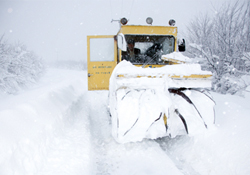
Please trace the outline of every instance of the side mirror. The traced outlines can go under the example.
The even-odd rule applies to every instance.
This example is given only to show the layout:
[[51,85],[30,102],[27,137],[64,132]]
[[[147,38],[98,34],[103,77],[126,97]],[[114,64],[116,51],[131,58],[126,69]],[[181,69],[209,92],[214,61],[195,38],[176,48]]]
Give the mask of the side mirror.
[[125,37],[121,32],[119,35],[118,33],[117,40],[118,44],[118,48],[122,50],[123,51],[127,51],[127,44],[125,38]]
[[185,50],[185,40],[183,38],[181,42],[180,43],[179,45],[178,43],[178,48],[179,52],[184,52]]

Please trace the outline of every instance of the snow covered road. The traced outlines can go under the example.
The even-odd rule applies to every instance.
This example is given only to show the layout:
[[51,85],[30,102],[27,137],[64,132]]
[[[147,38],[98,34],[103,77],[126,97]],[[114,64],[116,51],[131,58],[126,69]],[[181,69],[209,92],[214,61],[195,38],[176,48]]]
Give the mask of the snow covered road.
[[200,174],[204,175],[231,174],[250,174],[250,139],[249,135],[250,111],[249,105],[250,93],[244,98],[236,96],[213,94],[216,102],[216,127],[204,133],[199,133],[194,137],[184,136],[171,139],[165,138],[154,140],[145,140],[135,143],[117,144],[111,135],[111,122],[108,110],[108,91],[88,92],[86,71],[55,69],[48,69],[47,73],[37,85],[14,96],[1,95],[0,106],[0,174],[13,175],[63,175],[71,174],[78,175],[87,174],[111,175],[144,174]]
[[111,122],[107,106],[108,92],[102,92],[89,92],[87,99],[89,99],[89,115],[93,145],[95,156],[96,166],[95,164],[96,171],[95,169],[96,174],[115,174],[119,175],[136,174],[155,174],[162,175],[166,174],[166,166],[170,174],[182,174],[177,168],[171,160],[165,153],[157,142],[150,140],[146,140],[142,142],[122,144],[117,143],[111,136]]

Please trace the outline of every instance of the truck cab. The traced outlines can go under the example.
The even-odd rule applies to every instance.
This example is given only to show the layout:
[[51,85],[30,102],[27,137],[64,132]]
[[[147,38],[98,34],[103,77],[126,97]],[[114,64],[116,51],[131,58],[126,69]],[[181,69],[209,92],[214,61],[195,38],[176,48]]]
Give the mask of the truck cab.
[[[151,24],[147,25],[126,25],[127,23],[125,17],[120,20],[121,25],[117,35],[99,36],[87,36],[87,47],[88,69],[88,90],[109,90],[109,79],[111,75],[113,70],[117,64],[123,60],[130,61],[133,65],[137,66],[146,67],[150,67],[154,68],[159,67],[170,64],[175,64],[172,60],[168,59],[162,59],[162,55],[165,55],[177,51],[177,46],[178,46],[180,51],[185,51],[185,40],[179,46],[177,44],[177,27],[173,26],[175,22],[173,20],[169,22],[170,26],[152,26]],[[135,53],[131,53],[131,48],[128,47],[132,40]]]

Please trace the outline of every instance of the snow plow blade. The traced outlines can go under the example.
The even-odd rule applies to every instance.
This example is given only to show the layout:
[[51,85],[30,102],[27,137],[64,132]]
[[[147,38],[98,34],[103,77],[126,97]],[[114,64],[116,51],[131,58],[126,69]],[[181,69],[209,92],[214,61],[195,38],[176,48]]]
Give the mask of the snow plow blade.
[[200,65],[194,64],[167,65],[160,68],[147,68],[137,67],[126,61],[122,61],[117,65],[110,78],[109,95],[109,105],[112,118],[112,134],[116,141],[121,143],[141,141],[145,138],[154,139],[161,137],[168,136],[175,137],[176,135],[187,134],[191,135],[210,127],[214,122],[214,102],[211,97],[206,91],[205,88],[210,88],[211,84],[211,72],[200,70]]

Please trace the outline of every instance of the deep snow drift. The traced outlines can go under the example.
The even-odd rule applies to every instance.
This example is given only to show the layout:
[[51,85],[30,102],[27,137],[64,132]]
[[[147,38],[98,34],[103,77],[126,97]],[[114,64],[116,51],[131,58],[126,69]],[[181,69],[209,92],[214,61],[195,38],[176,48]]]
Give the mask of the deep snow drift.
[[1,94],[0,107],[0,174],[13,175],[37,175],[90,174],[186,174],[210,174],[214,175],[221,174],[250,174],[250,139],[249,135],[250,111],[249,105],[250,93],[246,94],[245,98],[237,96],[212,94],[216,102],[215,110],[216,114],[216,127],[203,133],[192,136],[182,136],[171,139],[167,137],[155,140],[146,140],[134,143],[119,144],[111,137],[111,121],[108,110],[108,91],[102,91],[88,92],[86,71],[55,69],[49,69],[46,74],[37,85],[14,96],[5,95]]

